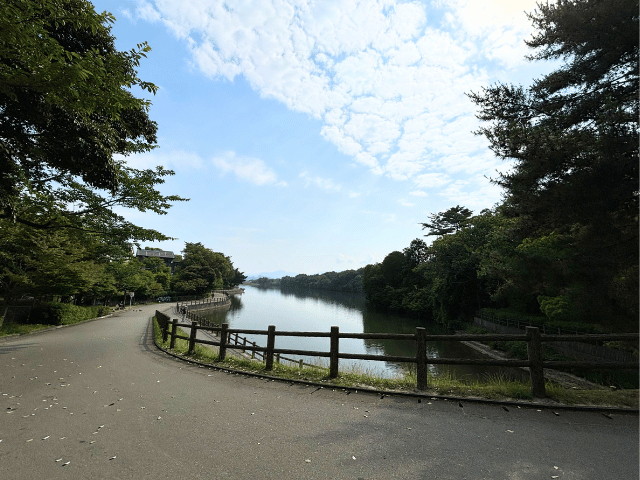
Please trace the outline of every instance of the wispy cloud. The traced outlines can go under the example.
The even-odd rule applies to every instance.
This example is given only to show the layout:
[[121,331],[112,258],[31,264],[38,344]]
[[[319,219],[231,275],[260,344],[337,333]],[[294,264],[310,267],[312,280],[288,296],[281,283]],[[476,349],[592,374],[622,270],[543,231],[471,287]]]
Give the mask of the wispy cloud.
[[420,197],[426,197],[427,195],[427,193],[423,191],[419,190],[415,190],[417,191],[413,191],[409,192],[409,195]]
[[500,198],[501,191],[501,187],[490,183],[483,176],[479,175],[465,180],[458,180],[446,186],[439,194],[441,196],[447,199],[449,204],[454,205],[462,205],[476,212],[489,207]]
[[[447,162],[462,170],[472,162],[464,161],[486,147],[482,140],[469,134],[475,127],[474,108],[464,93],[490,83],[496,68],[514,68],[521,64],[525,47],[521,40],[530,27],[522,11],[535,9],[535,1],[489,0],[482,2],[470,0],[433,1],[428,7],[442,19],[431,21],[427,5],[412,1],[354,0],[324,0],[320,2],[284,0],[263,0],[259,2],[238,2],[231,0],[141,0],[138,5],[137,16],[151,22],[163,22],[177,37],[186,41],[196,67],[213,79],[224,78],[231,80],[241,74],[262,97],[277,99],[293,110],[306,113],[322,121],[321,135],[344,153],[376,174],[384,174],[399,180],[416,179],[420,188],[430,188],[419,178],[435,178]],[[244,176],[244,166],[223,158],[220,167]],[[270,183],[268,172],[263,171],[250,179]],[[475,163],[476,171],[488,166]]]
[[257,158],[244,156],[238,156],[235,152],[229,151],[212,159],[212,163],[221,171],[223,175],[230,172],[240,179],[256,185],[266,185],[287,186],[286,182],[279,181],[275,172],[265,164],[263,160]]
[[305,171],[300,174],[299,177],[305,180],[307,186],[312,184],[321,189],[332,191],[336,191],[336,192],[341,190],[341,185],[335,183],[333,180],[329,179],[322,178],[318,176],[314,176]]
[[198,154],[181,150],[163,149],[157,149],[150,152],[130,156],[126,157],[126,161],[129,166],[133,168],[142,169],[153,168],[157,165],[176,170],[187,170],[200,169],[203,165],[202,159]]
[[429,173],[420,175],[415,178],[415,183],[416,187],[429,189],[432,188],[440,188],[446,185],[451,182],[451,178],[448,175],[440,173]]

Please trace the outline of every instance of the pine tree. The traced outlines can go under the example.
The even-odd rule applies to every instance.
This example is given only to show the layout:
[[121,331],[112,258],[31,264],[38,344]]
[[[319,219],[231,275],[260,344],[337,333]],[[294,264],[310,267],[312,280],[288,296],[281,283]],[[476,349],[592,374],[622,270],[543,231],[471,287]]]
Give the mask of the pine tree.
[[[634,0],[560,0],[556,3],[542,4],[529,17],[538,31],[526,44],[534,50],[528,60],[562,60],[557,69],[537,80],[529,88],[499,84],[468,95],[479,107],[478,118],[488,123],[477,132],[487,137],[494,152],[503,159],[514,162],[512,169],[494,181],[505,188],[507,211],[520,218],[520,238],[535,238],[555,232],[569,237],[573,246],[570,274],[574,293],[579,290],[585,312],[613,312],[618,305],[631,312],[637,304],[638,254],[638,133],[639,129],[638,76],[639,35],[638,28],[638,2]],[[617,292],[627,292],[622,299]]]

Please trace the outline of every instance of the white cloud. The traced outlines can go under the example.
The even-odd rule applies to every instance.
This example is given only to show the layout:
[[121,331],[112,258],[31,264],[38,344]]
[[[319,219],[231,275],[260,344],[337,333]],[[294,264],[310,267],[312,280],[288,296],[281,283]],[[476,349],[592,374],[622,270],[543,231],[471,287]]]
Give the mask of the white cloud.
[[143,20],[150,22],[156,22],[161,20],[162,16],[158,10],[154,6],[144,0],[139,2],[138,6],[136,10],[136,15]]
[[190,170],[202,168],[203,162],[200,156],[193,152],[188,152],[181,150],[166,150],[161,148],[146,153],[138,154],[126,157],[127,165],[132,168],[141,169],[153,168],[159,165],[169,169],[182,170]]
[[498,201],[502,188],[489,182],[482,176],[474,176],[467,180],[458,180],[450,184],[438,194],[447,199],[449,204],[463,205],[477,213],[482,209],[489,207]]
[[256,185],[266,185],[287,186],[286,182],[279,181],[275,172],[265,164],[263,160],[252,157],[237,156],[235,152],[229,151],[212,159],[212,163],[224,174],[231,172],[240,179]]
[[312,176],[307,172],[303,172],[298,176],[305,180],[308,187],[311,183],[312,184],[322,189],[336,192],[341,190],[341,185],[337,184],[331,179],[325,179],[318,176]]
[[[277,99],[293,110],[306,113],[322,121],[321,135],[360,165],[398,180],[415,179],[419,188],[445,185],[450,181],[442,172],[473,175],[495,166],[486,156],[476,160],[485,144],[470,133],[477,128],[474,106],[464,93],[490,84],[503,69],[521,65],[525,51],[523,40],[532,30],[522,11],[535,9],[535,0],[442,0],[425,4],[408,0],[262,0],[258,2],[231,0],[141,0],[137,12],[139,17],[151,22],[163,22],[175,36],[186,41],[197,68],[213,79],[225,78],[231,80],[241,74],[262,97]],[[444,21],[430,21],[430,9],[437,10],[436,18],[443,14]],[[267,179],[272,172],[265,170],[255,178]]]
[[451,182],[451,179],[448,175],[440,173],[428,173],[417,176],[415,180],[415,185],[419,188],[437,189],[443,187]]
[[480,43],[480,53],[511,68],[515,68],[525,63],[524,55],[530,52],[522,40],[529,37],[533,31],[531,23],[526,16],[524,12],[531,13],[536,9],[538,0],[485,0],[481,2],[474,0],[446,0],[446,4],[451,10],[451,14],[447,16],[451,26],[463,35]]

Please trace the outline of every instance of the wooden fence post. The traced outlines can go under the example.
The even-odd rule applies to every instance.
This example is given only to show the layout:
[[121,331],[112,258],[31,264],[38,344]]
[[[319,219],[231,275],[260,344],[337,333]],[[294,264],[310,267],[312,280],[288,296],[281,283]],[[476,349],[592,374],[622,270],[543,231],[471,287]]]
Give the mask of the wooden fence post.
[[535,398],[546,398],[545,383],[542,362],[542,348],[540,332],[538,327],[526,327],[527,345],[527,349],[529,364],[532,395]]
[[228,323],[222,323],[220,333],[220,340],[219,353],[218,360],[223,361],[226,356],[226,346],[228,333],[227,332],[229,325]]
[[175,346],[177,327],[178,319],[173,318],[172,323],[171,336],[170,343],[170,347],[168,348],[172,349],[176,347]]
[[162,333],[163,343],[167,343],[166,342],[168,338],[168,327],[169,321],[168,317],[164,316],[162,329]]
[[416,327],[416,361],[417,389],[420,391],[426,390],[428,385],[428,367],[427,360],[426,337],[426,329],[421,327]]
[[339,367],[339,326],[332,326],[330,334],[330,370],[329,377],[334,378],[338,377]]
[[188,355],[192,355],[194,353],[195,349],[195,343],[197,332],[197,323],[196,321],[192,321],[190,334],[188,350]]
[[[251,358],[254,359],[255,359],[256,355],[256,351],[253,349],[251,353]],[[251,342],[252,346],[255,347],[257,346],[257,343],[255,342]]]
[[275,345],[275,325],[269,325],[268,328],[267,343],[265,355],[265,370],[273,370],[273,364],[274,354],[273,350]]

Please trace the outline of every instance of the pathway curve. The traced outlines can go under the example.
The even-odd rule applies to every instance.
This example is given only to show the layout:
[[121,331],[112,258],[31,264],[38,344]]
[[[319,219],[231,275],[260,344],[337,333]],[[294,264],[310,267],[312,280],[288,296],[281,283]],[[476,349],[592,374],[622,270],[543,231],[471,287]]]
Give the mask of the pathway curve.
[[529,409],[453,402],[376,395],[358,392],[347,394],[344,390],[293,385],[197,367],[170,357],[154,348],[149,321],[156,305],[75,326],[0,342],[0,478],[5,479],[141,479],[386,479],[638,479],[638,416],[603,414]]

